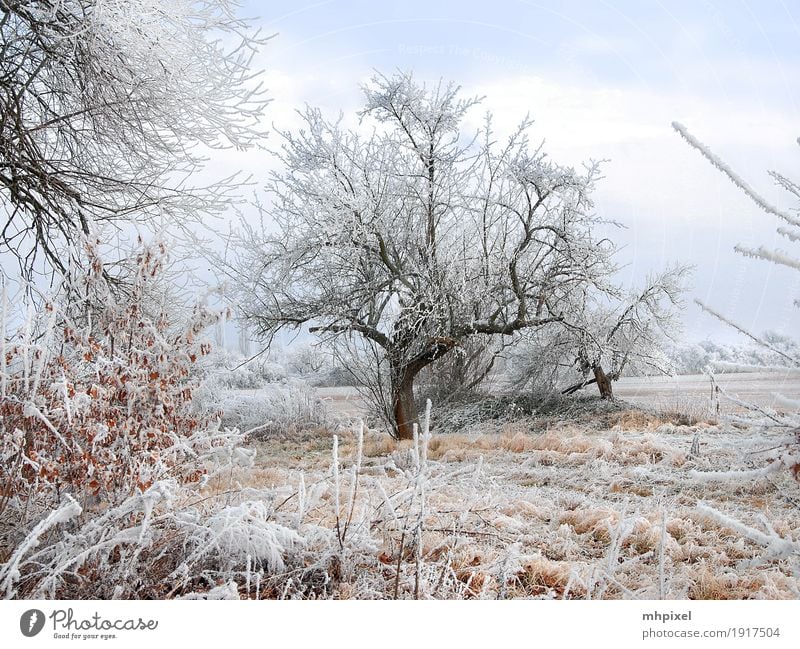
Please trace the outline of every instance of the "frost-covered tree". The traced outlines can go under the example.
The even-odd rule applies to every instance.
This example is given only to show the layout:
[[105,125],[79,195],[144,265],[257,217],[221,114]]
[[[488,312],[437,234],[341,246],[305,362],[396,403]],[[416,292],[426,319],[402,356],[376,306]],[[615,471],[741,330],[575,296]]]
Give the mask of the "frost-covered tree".
[[678,316],[688,268],[679,265],[651,277],[640,291],[613,298],[598,306],[581,311],[577,323],[567,329],[568,335],[575,343],[577,368],[585,376],[584,380],[562,391],[568,395],[587,384],[596,383],[602,398],[613,398],[612,383],[620,378],[624,372],[666,373],[670,372],[670,362],[664,351],[665,342],[672,340],[679,327]]
[[562,320],[571,295],[610,273],[611,243],[594,237],[592,230],[599,222],[589,197],[598,171],[594,163],[581,172],[553,163],[540,148],[529,141],[529,119],[502,143],[492,131],[490,115],[475,134],[466,132],[465,117],[480,100],[462,98],[454,85],[424,86],[405,73],[390,77],[377,76],[364,89],[365,103],[359,129],[346,129],[342,119],[328,120],[319,109],[307,108],[303,130],[283,133],[282,168],[271,177],[271,225],[261,227],[245,224],[229,247],[238,256],[227,263],[236,280],[238,309],[262,336],[309,323],[312,331],[323,337],[362,336],[386,364],[390,405],[397,437],[409,438],[418,419],[414,399],[414,381],[421,370],[457,347],[470,336],[506,336]]
[[257,46],[265,41],[235,14],[229,0],[0,0],[0,251],[15,255],[28,275],[40,259],[50,268],[65,274],[72,257],[70,245],[93,232],[96,224],[169,217],[183,219],[224,207],[226,196],[237,183],[231,179],[206,187],[193,187],[189,175],[201,167],[208,147],[249,147],[259,135],[258,121],[267,100],[253,80],[249,64]]
[[[609,284],[572,296],[581,302],[567,310],[569,316],[562,322],[532,333],[513,353],[512,375],[514,383],[518,388],[529,385],[547,389],[559,386],[562,393],[571,394],[591,384],[596,384],[602,398],[613,398],[613,383],[625,373],[669,373],[672,364],[663,349],[679,329],[678,316],[689,267],[677,265],[649,278],[641,289],[627,291]],[[576,370],[582,378],[575,382]]]

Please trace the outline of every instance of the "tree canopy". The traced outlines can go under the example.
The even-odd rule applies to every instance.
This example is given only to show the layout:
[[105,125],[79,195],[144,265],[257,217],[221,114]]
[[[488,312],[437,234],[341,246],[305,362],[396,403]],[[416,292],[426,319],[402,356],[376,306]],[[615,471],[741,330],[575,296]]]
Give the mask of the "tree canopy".
[[392,411],[397,435],[410,438],[417,417],[413,402],[413,381],[418,372],[474,334],[507,335],[563,319],[573,293],[603,280],[611,271],[612,243],[592,234],[600,219],[593,213],[590,195],[598,172],[596,163],[579,170],[556,164],[529,137],[531,121],[526,119],[503,143],[495,137],[490,116],[471,134],[466,121],[480,100],[461,97],[457,86],[441,84],[430,87],[417,82],[410,75],[378,76],[364,90],[365,102],[358,129],[346,129],[342,119],[330,120],[314,107],[304,111],[304,129],[283,133],[282,166],[271,178],[270,226],[259,227],[245,222],[235,239],[229,266],[237,280],[239,311],[267,336],[282,328],[306,325],[321,336],[361,336],[388,364]]
[[0,0],[0,251],[16,255],[23,271],[30,275],[40,258],[44,267],[64,273],[80,239],[91,234],[98,224],[165,217],[183,219],[225,208],[231,181],[204,187],[192,185],[188,176],[202,166],[207,147],[250,147],[261,134],[258,121],[266,100],[255,82],[249,64],[257,46],[263,42],[244,20],[235,17],[227,0],[180,0],[168,3],[133,0],[106,2],[95,0]]

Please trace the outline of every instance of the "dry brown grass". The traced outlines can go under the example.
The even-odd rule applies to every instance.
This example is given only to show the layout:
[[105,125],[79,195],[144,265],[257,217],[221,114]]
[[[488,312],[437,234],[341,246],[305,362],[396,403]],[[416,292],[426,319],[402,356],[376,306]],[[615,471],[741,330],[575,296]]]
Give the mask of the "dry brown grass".
[[646,518],[640,517],[635,521],[632,532],[623,540],[622,548],[628,548],[640,555],[655,551],[660,547],[661,538],[660,527],[655,525]]
[[666,532],[678,542],[679,542],[688,537],[692,524],[689,520],[681,518],[674,518],[667,521],[666,526]]
[[515,575],[513,586],[518,591],[517,596],[528,597],[548,596],[553,597],[585,597],[585,589],[581,586],[571,587],[569,594],[566,589],[570,584],[570,563],[553,561],[543,557],[524,562],[522,570]]
[[694,426],[698,425],[709,426],[714,426],[718,424],[717,420],[700,412],[677,409],[660,410],[655,412],[636,409],[624,410],[606,415],[604,423],[610,428],[618,428],[624,431],[634,430],[639,431],[654,431],[667,424],[675,426]]
[[[777,562],[755,564],[764,550],[734,531],[699,515],[696,505],[701,500],[757,528],[756,514],[764,513],[780,536],[796,539],[800,518],[766,479],[738,486],[694,482],[687,477],[688,467],[725,471],[736,458],[736,430],[710,428],[705,421],[688,428],[669,417],[633,410],[601,414],[605,428],[568,421],[552,422],[542,430],[529,418],[452,433],[434,432],[428,451],[431,474],[438,482],[426,492],[425,530],[421,544],[429,597],[601,597],[654,596],[662,534],[661,517],[666,512],[667,595],[711,599],[792,597],[797,584]],[[364,477],[355,516],[365,515],[379,549],[364,569],[381,576],[391,597],[399,559],[403,576],[400,597],[413,596],[416,546],[406,538],[402,557],[398,557],[403,524],[381,510],[372,481],[378,478],[389,495],[402,494],[412,462],[411,442],[398,442],[375,431],[366,431],[364,441]],[[260,446],[261,460],[249,483],[295,485],[303,468],[307,488],[314,480],[329,489],[332,431],[319,431],[319,439],[301,438],[293,452],[278,441]],[[338,431],[343,494],[348,494],[351,464],[356,455],[357,435],[351,430]],[[334,501],[328,490],[305,515],[306,522],[330,529],[335,526]],[[520,568],[504,584],[500,575],[511,544],[519,544]],[[621,560],[612,581],[602,581],[613,551]],[[700,459],[687,457],[697,431],[704,443]],[[335,597],[358,597],[356,584],[343,582]],[[444,574],[444,586],[435,586]]]
[[453,554],[450,566],[457,580],[463,584],[464,597],[472,599],[479,596],[488,588],[496,586],[494,577],[490,574],[493,563],[498,559],[496,552],[482,550],[470,545],[456,550]]
[[398,449],[398,442],[389,435],[373,433],[365,436],[363,451],[365,457],[381,457],[386,456]]
[[516,454],[538,452],[552,452],[557,455],[567,456],[585,454],[599,456],[610,450],[610,446],[601,439],[584,434],[572,428],[564,428],[543,433],[532,433],[525,430],[520,426],[506,426],[502,432],[476,435],[455,434],[451,433],[436,435],[430,440],[428,457],[437,460],[444,459],[460,461],[472,455],[493,451],[503,451]]
[[610,493],[619,494],[631,494],[646,498],[653,495],[653,490],[650,486],[638,484],[631,481],[614,481],[609,488]]
[[[561,465],[580,465],[594,458],[613,460],[625,465],[655,464],[664,461],[675,467],[683,466],[687,460],[686,452],[665,445],[652,434],[624,435],[618,430],[609,436],[603,436],[568,426],[535,434],[519,426],[506,426],[502,432],[471,435],[452,433],[434,435],[429,444],[428,457],[433,460],[457,462],[494,452],[503,452],[515,454],[530,454],[537,464],[544,466]],[[375,450],[384,448],[390,452],[400,447],[395,443],[386,443],[384,447],[376,445]]]
[[603,544],[610,544],[614,528],[618,525],[619,516],[617,512],[609,510],[594,510],[580,509],[564,512],[559,519],[560,523],[569,525],[578,535],[590,534],[592,539]]
[[688,592],[688,598],[694,600],[738,600],[754,598],[764,584],[761,578],[742,578],[732,573],[721,573],[704,565],[700,569],[690,585]]

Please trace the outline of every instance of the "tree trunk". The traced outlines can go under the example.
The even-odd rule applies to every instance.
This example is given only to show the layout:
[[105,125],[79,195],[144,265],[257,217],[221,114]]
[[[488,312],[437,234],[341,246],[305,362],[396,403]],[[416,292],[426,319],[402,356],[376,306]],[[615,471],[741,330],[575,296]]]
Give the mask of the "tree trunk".
[[413,439],[414,425],[418,425],[418,415],[414,399],[413,386],[414,381],[420,371],[453,349],[459,343],[456,339],[448,337],[437,337],[429,340],[427,346],[420,352],[408,359],[401,347],[395,355],[395,359],[390,360],[390,369],[392,380],[392,407],[397,438],[401,440]]
[[407,372],[402,374],[401,378],[392,386],[392,395],[393,413],[397,438],[401,440],[408,440],[413,439],[413,433],[414,425],[418,425],[418,413],[414,399],[413,386],[415,375]]
[[593,366],[593,372],[600,394],[603,399],[613,399],[613,393],[611,381],[605,373],[601,366],[599,364]]

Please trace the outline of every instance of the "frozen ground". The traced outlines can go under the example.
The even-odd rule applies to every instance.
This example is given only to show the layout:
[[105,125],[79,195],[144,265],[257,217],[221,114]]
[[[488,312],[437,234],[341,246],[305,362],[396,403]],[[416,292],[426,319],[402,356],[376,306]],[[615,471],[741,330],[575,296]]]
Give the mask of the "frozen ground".
[[[429,445],[398,444],[376,431],[365,431],[362,462],[358,461],[358,436],[351,428],[338,430],[338,461],[333,468],[331,431],[325,429],[260,442],[256,468],[235,478],[245,487],[275,488],[276,515],[295,521],[308,542],[304,560],[290,571],[267,578],[260,596],[280,597],[439,598],[797,598],[800,594],[800,490],[788,470],[739,480],[707,480],[708,472],[761,469],[779,449],[778,439],[724,422],[675,425],[668,418],[622,407],[569,420],[526,418],[506,423],[482,422],[455,433],[432,433]],[[671,386],[654,382],[641,386],[621,385],[619,390],[647,390],[649,399],[670,391]],[[327,537],[309,530],[329,530]],[[339,399],[349,408],[353,400]]]
[[[716,413],[716,403],[709,378],[704,375],[685,375],[673,377],[626,377],[614,384],[614,391],[616,396],[637,405],[667,410],[681,410],[695,412],[708,412],[710,407]],[[800,372],[796,371],[783,373],[741,373],[719,374],[714,378],[718,386],[730,395],[744,401],[767,407],[776,408],[775,395],[777,393],[791,398],[800,399]],[[723,399],[719,400],[721,414],[738,409]]]
[[322,387],[316,389],[317,394],[328,406],[332,411],[338,414],[357,417],[363,415],[366,410],[366,405],[355,388],[346,386],[344,387]]
[[[663,410],[682,411],[688,414],[702,415],[717,412],[710,381],[706,375],[684,375],[672,377],[667,376],[649,377],[626,377],[613,384],[615,396],[638,406]],[[716,381],[720,388],[741,400],[769,407],[775,407],[774,393],[779,393],[791,398],[800,399],[800,373],[795,371],[784,373],[734,373],[717,375]],[[358,416],[364,412],[365,406],[357,391],[350,387],[317,388],[317,393],[333,411],[345,415]],[[739,409],[720,398],[720,413],[733,412]],[[583,393],[594,394],[595,386],[591,385],[584,389]]]

